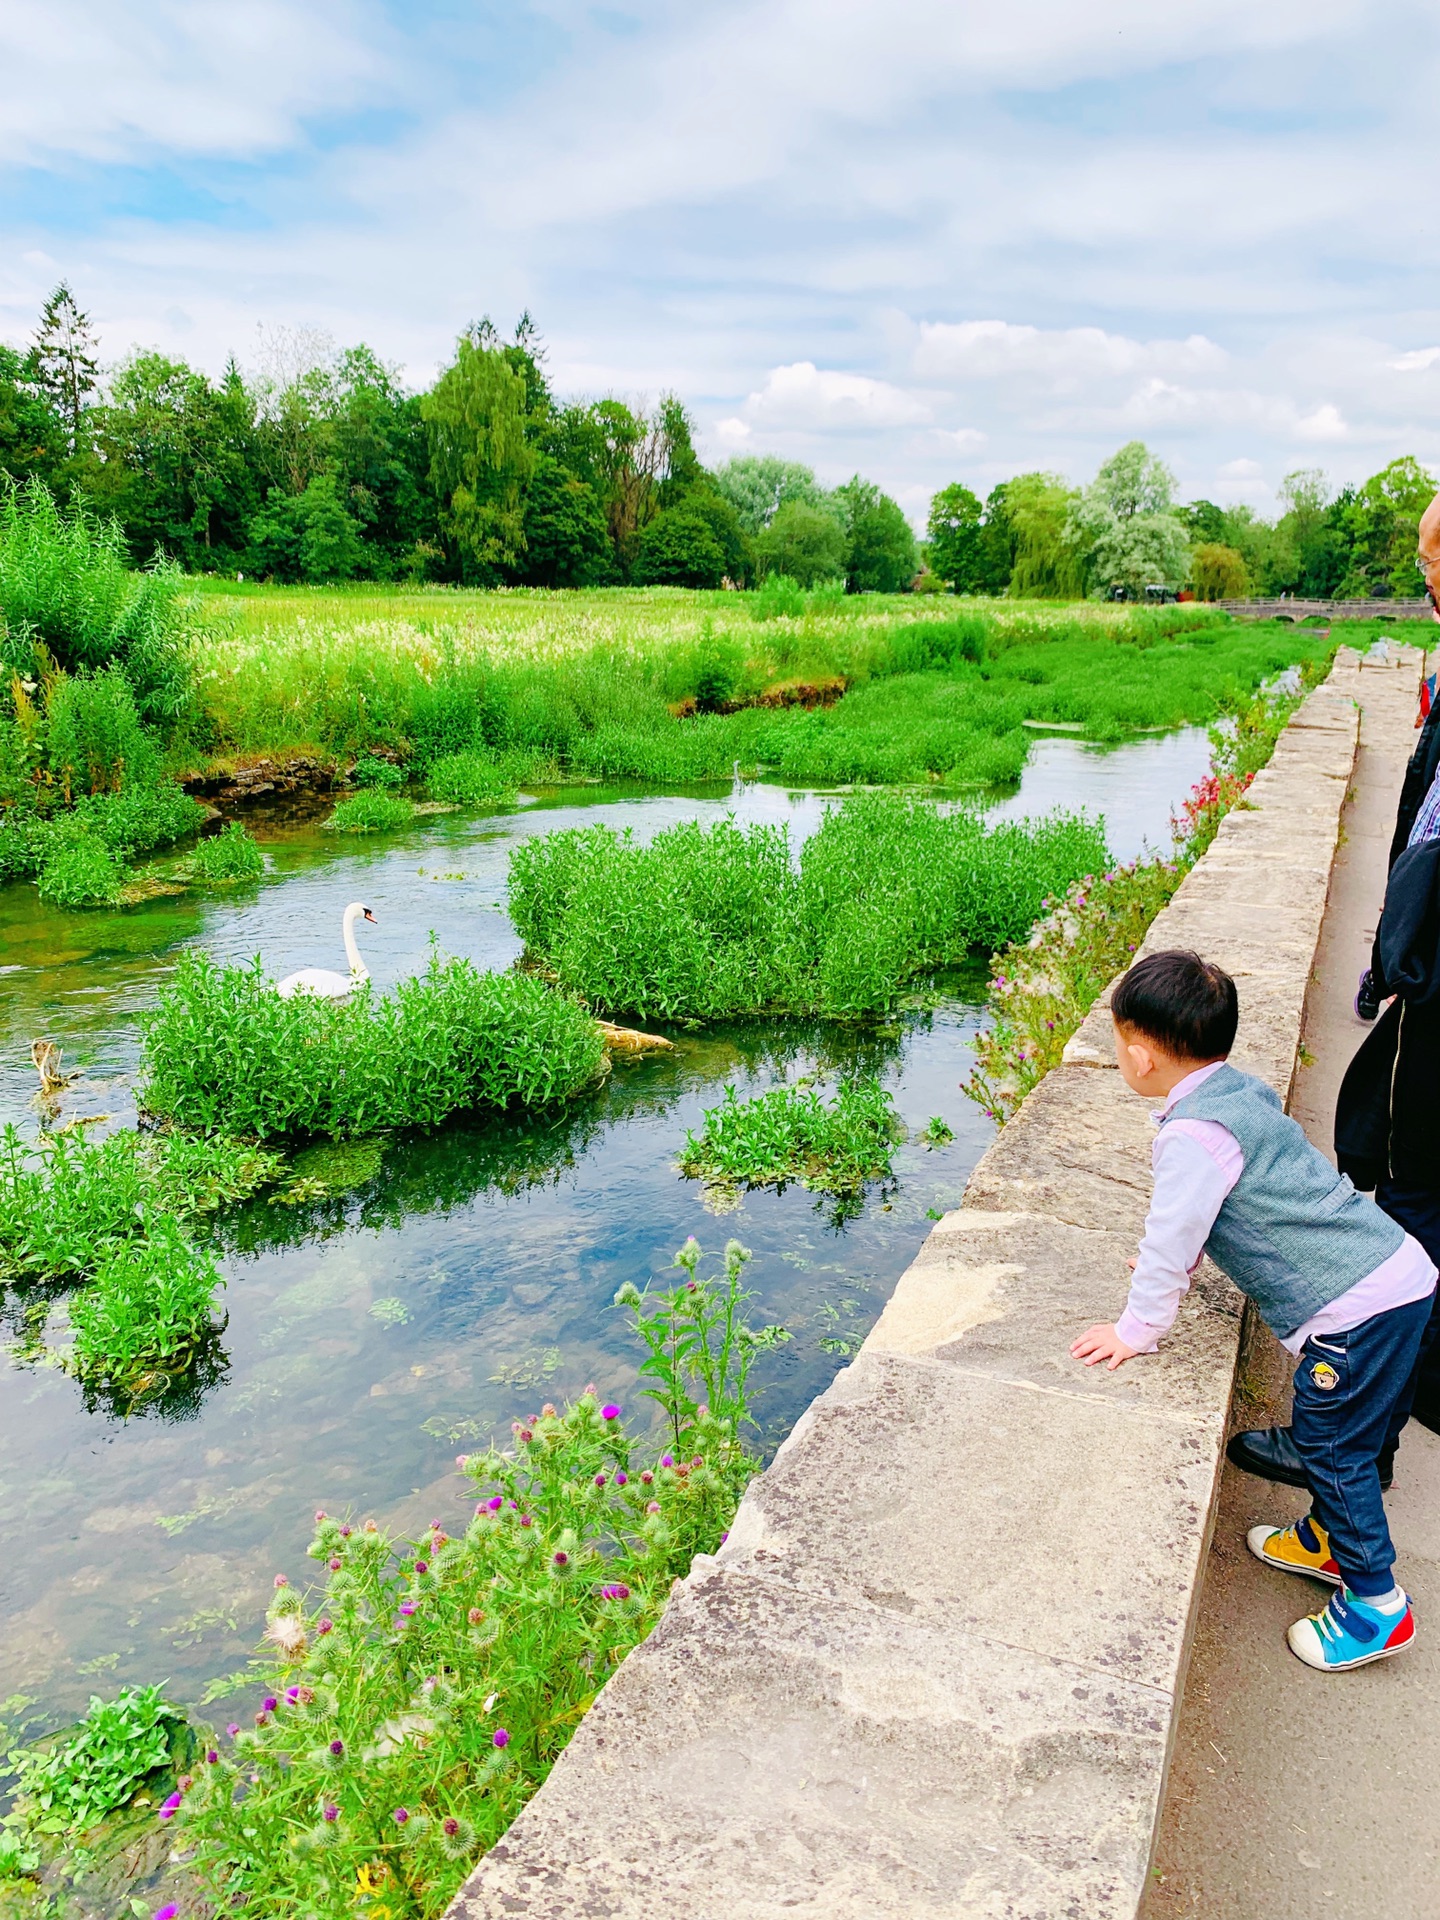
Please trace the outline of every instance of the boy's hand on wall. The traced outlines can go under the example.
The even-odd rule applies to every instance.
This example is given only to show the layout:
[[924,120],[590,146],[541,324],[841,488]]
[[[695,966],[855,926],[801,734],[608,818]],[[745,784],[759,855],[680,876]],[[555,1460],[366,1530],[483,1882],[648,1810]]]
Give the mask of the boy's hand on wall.
[[1103,1361],[1109,1370],[1115,1370],[1139,1351],[1120,1340],[1114,1324],[1101,1324],[1092,1327],[1073,1342],[1070,1350],[1071,1356],[1083,1360],[1088,1367]]

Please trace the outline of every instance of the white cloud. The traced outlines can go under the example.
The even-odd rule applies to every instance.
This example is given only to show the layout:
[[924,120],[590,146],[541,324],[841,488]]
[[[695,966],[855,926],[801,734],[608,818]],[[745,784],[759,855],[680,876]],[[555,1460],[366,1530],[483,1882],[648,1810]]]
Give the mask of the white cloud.
[[1338,408],[1333,403],[1325,403],[1318,406],[1297,421],[1295,427],[1296,435],[1306,441],[1322,442],[1343,440],[1348,437],[1349,429]]
[[1440,363],[1440,345],[1403,353],[1388,364],[1397,371],[1408,372],[1428,370]]
[[1012,377],[1045,384],[1060,391],[1076,389],[1096,379],[1150,372],[1200,372],[1224,366],[1227,356],[1215,343],[1197,333],[1184,340],[1141,341],[1093,327],[1048,330],[996,320],[980,320],[958,323],[922,322],[912,362],[923,377],[976,380]]
[[875,429],[916,424],[930,419],[930,409],[922,400],[883,380],[841,371],[818,369],[812,361],[802,361],[772,369],[762,389],[749,395],[742,414],[753,427],[825,432],[837,429]]
[[745,421],[737,417],[730,417],[719,421],[713,430],[713,436],[722,446],[732,450],[739,450],[752,438],[752,429]]

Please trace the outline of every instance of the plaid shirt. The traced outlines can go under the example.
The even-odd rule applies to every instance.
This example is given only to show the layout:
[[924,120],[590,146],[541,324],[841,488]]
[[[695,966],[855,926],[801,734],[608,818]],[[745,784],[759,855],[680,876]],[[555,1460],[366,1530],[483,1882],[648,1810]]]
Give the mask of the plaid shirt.
[[1424,842],[1440,837],[1440,773],[1437,773],[1418,812],[1407,842],[1407,848],[1414,847]]

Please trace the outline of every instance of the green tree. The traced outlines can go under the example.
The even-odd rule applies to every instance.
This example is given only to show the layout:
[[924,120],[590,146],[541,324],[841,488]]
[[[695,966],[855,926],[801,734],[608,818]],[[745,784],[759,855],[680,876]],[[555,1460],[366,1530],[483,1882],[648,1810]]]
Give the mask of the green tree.
[[718,588],[726,570],[723,550],[706,518],[687,499],[674,507],[662,510],[642,531],[637,546],[633,577],[643,584],[664,584],[698,588]]
[[1150,585],[1179,588],[1189,568],[1190,543],[1187,526],[1172,508],[1175,482],[1170,469],[1139,440],[1127,443],[1101,465],[1095,479],[1071,505],[1065,536],[1081,560],[1090,591],[1107,597],[1118,588],[1138,597]]
[[1336,505],[1335,524],[1348,549],[1348,567],[1335,592],[1341,597],[1417,597],[1422,589],[1422,577],[1416,563],[1419,519],[1437,489],[1433,476],[1410,455],[1396,460],[1365,481],[1359,489],[1342,494]]
[[387,366],[363,343],[339,356],[319,424],[319,440],[327,468],[337,473],[340,495],[389,572],[404,564],[420,543],[434,541],[440,528],[427,473],[428,453],[420,400],[402,391],[397,370]]
[[1005,485],[1004,514],[1014,557],[1008,591],[1017,597],[1068,599],[1083,598],[1085,587],[1084,548],[1072,535],[1072,522],[1080,497],[1057,473],[1031,472],[1016,476]]
[[591,486],[569,472],[547,453],[538,454],[525,502],[524,517],[525,551],[523,577],[530,584],[555,588],[581,587],[606,581],[614,572],[612,552],[606,520]]
[[250,547],[246,563],[252,570],[285,581],[302,580],[311,583],[349,579],[370,570],[371,556],[360,527],[339,496],[339,480],[333,472],[313,475],[302,495],[289,495],[273,488],[265,505],[250,521]]
[[773,456],[739,456],[732,459],[713,472],[713,484],[734,509],[745,534],[753,541],[768,526],[781,506],[793,500],[824,510],[832,497],[818,484],[811,468]]
[[1195,546],[1191,554],[1191,578],[1198,598],[1204,601],[1241,598],[1248,592],[1249,582],[1244,559],[1234,547],[1214,542],[1203,542]]
[[1139,440],[1127,443],[1102,464],[1088,493],[1101,502],[1116,519],[1125,520],[1170,512],[1176,483],[1172,471]]
[[62,280],[44,304],[32,347],[33,377],[37,386],[47,395],[63,425],[69,452],[76,453],[81,445],[85,415],[98,384],[99,369],[98,348],[89,315],[80,309],[67,283]]
[[537,457],[527,435],[527,380],[510,364],[503,349],[483,344],[475,328],[458,339],[456,359],[420,403],[430,448],[430,479],[438,500],[441,530],[456,552],[462,577],[483,584],[494,584],[519,565],[524,549],[524,497]]
[[792,499],[781,506],[754,543],[758,569],[762,575],[786,575],[808,589],[821,582],[844,578],[848,546],[847,530],[832,512]]
[[65,455],[65,431],[50,399],[34,378],[33,362],[0,343],[0,474],[20,483],[33,476],[48,481],[56,477]]
[[979,582],[984,571],[983,528],[984,509],[978,497],[961,483],[953,483],[932,497],[927,523],[931,568],[959,594],[980,591]]
[[853,592],[898,592],[908,588],[918,568],[918,552],[914,533],[901,507],[877,487],[857,475],[835,491],[835,499],[845,517],[849,538],[847,556],[847,586]]

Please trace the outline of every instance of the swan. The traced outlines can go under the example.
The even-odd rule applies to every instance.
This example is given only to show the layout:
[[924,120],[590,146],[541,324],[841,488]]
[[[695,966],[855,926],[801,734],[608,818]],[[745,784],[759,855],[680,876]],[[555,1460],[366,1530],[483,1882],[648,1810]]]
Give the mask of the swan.
[[277,991],[281,997],[289,998],[299,993],[309,993],[321,998],[338,1001],[347,998],[356,986],[368,980],[370,975],[356,944],[355,924],[361,918],[372,924],[378,924],[368,906],[354,901],[345,908],[342,922],[344,943],[350,966],[349,975],[318,968],[306,968],[287,976],[278,983]]

